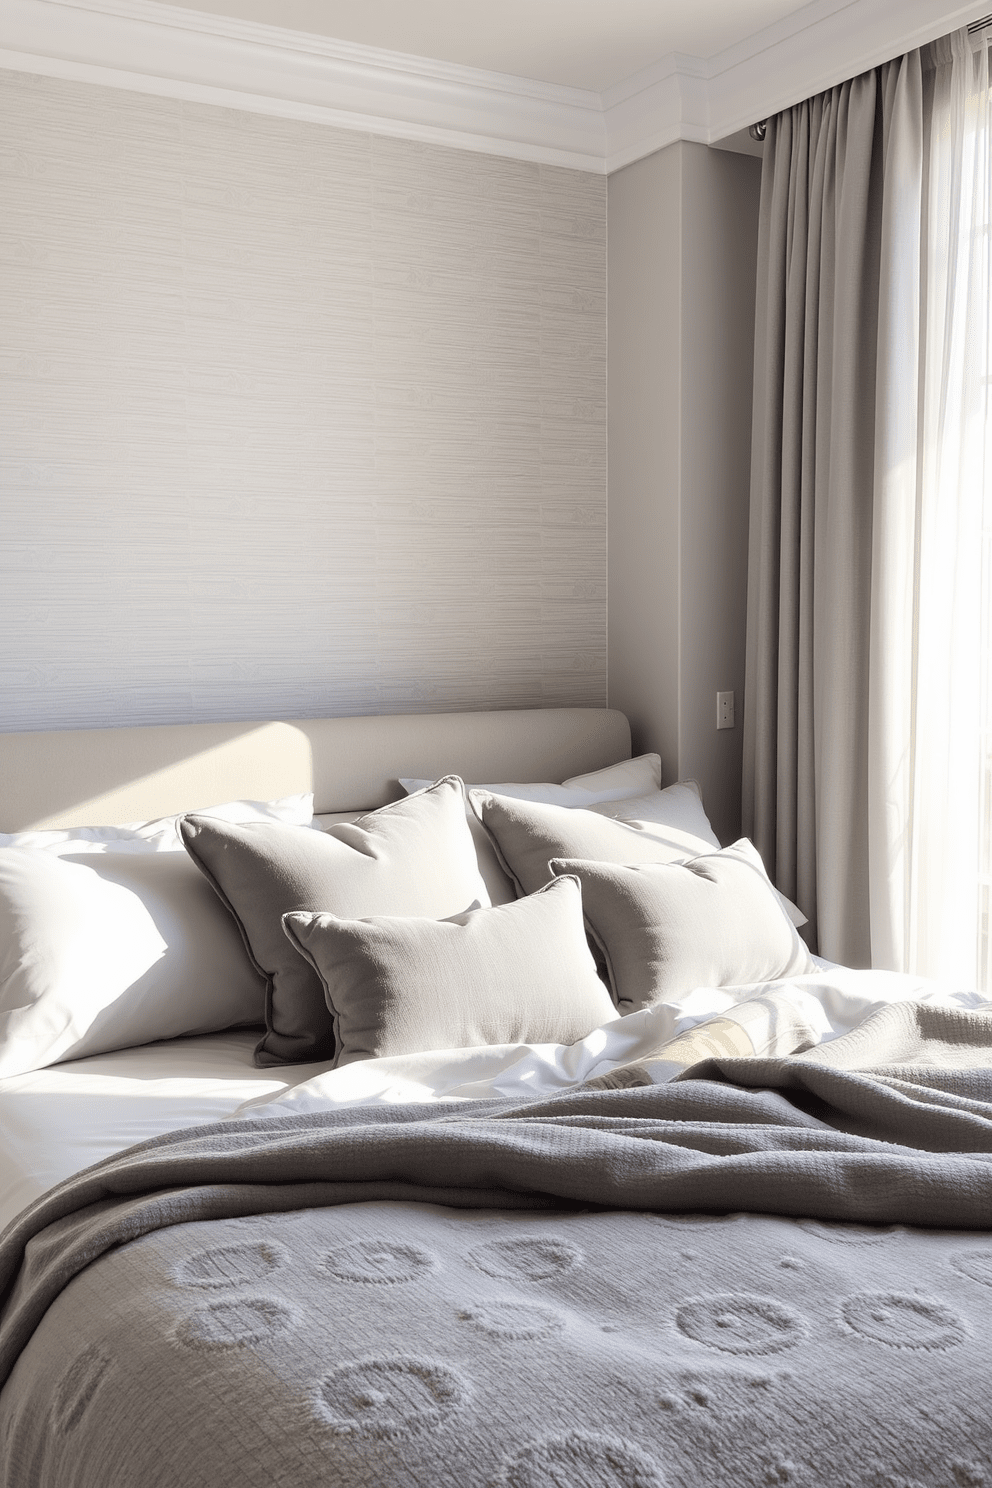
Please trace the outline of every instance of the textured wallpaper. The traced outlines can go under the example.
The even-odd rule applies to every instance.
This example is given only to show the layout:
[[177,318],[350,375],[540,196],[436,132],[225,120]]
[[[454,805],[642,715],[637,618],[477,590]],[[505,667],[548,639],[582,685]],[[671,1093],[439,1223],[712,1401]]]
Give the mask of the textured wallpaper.
[[605,178],[583,173],[23,74],[0,73],[0,729],[296,715],[603,703],[606,689]]

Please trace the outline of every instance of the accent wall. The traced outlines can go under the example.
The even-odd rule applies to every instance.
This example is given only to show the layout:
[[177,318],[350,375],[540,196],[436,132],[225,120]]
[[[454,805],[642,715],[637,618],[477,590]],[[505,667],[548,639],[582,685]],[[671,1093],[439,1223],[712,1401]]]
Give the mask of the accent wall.
[[0,73],[0,729],[24,729],[279,716],[606,704],[606,181],[604,176],[28,74]]

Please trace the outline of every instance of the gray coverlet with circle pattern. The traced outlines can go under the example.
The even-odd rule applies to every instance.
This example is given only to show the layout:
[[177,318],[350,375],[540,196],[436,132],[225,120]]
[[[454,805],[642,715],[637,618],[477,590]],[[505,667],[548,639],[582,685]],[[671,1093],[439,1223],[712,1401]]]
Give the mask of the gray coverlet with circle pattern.
[[136,1147],[55,1189],[10,1227],[0,1246],[0,1283],[6,1299],[0,1330],[0,1483],[5,1488],[656,1488],[827,1488],[992,1488],[989,1391],[992,1308],[992,1015],[903,1004],[822,1049],[775,1060],[710,1060],[671,1084],[576,1092],[542,1103],[375,1108],[199,1128]]

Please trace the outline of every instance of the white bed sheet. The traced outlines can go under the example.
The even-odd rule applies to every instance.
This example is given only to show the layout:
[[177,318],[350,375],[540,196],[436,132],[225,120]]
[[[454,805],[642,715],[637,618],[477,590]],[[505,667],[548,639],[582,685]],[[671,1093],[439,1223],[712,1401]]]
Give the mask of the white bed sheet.
[[229,1116],[250,1097],[273,1098],[323,1068],[313,1064],[262,1070],[252,1064],[259,1030],[242,1030],[172,1040],[69,1062],[0,1080],[0,1229],[49,1187],[86,1167],[133,1144],[190,1125],[209,1123]]
[[751,1039],[760,1038],[760,1019],[755,1023],[756,1004],[768,1000],[769,1048],[783,998],[809,1026],[815,1042],[824,1043],[849,1031],[879,1008],[894,1002],[918,1000],[965,1007],[989,1005],[978,991],[952,991],[928,980],[888,972],[854,970],[816,959],[817,971],[800,977],[727,988],[699,987],[675,1003],[665,1003],[609,1021],[574,1045],[504,1045],[381,1058],[319,1072],[274,1095],[251,1096],[234,1114],[254,1117],[310,1113],[337,1106],[389,1102],[508,1097],[519,1099],[546,1097],[606,1073],[620,1065],[657,1057],[666,1043],[712,1018],[731,1018],[746,1023]]
[[770,994],[787,996],[823,1043],[846,1032],[883,1004],[914,999],[971,1007],[989,1005],[976,991],[954,992],[922,980],[893,973],[856,971],[824,964],[815,973],[787,981],[725,989],[699,988],[682,1000],[611,1020],[575,1045],[506,1045],[367,1060],[334,1071],[312,1064],[258,1070],[251,1060],[257,1032],[241,1031],[176,1040],[70,1062],[0,1081],[0,1229],[50,1186],[135,1143],[185,1127],[230,1118],[300,1114],[349,1105],[507,1096],[519,1100],[544,1097],[657,1052],[665,1042],[713,1017],[744,1017],[747,1002],[752,1034],[754,1002]]

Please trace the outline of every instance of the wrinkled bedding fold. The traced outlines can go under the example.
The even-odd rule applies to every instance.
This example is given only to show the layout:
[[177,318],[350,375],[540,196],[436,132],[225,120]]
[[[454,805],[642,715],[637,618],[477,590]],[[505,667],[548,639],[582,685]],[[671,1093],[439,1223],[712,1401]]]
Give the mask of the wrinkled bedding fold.
[[992,1117],[992,1013],[900,1003],[824,1047],[809,1047],[801,1021],[745,1020],[772,1056],[740,1057],[705,1025],[619,1074],[616,1089],[593,1084],[544,1100],[372,1106],[213,1124],[160,1137],[97,1164],[40,1198],[0,1236],[0,1488],[269,1488],[359,1488],[552,1488],[767,1488],[767,1484],[916,1483],[976,1488],[992,1479],[986,1346],[992,1323]]
[[[667,1083],[608,1090],[588,1088],[525,1105],[502,1101],[364,1108],[195,1128],[143,1143],[76,1176],[31,1206],[0,1239],[0,1381],[5,1377],[44,1311],[72,1277],[110,1249],[171,1224],[376,1200],[417,1200],[463,1208],[521,1209],[568,1205],[663,1212],[739,1210],[841,1221],[974,1229],[992,1227],[992,1013],[907,1003],[881,1009],[859,1028],[824,1047],[770,1059],[706,1057]],[[638,1071],[650,1080],[649,1060]]]

